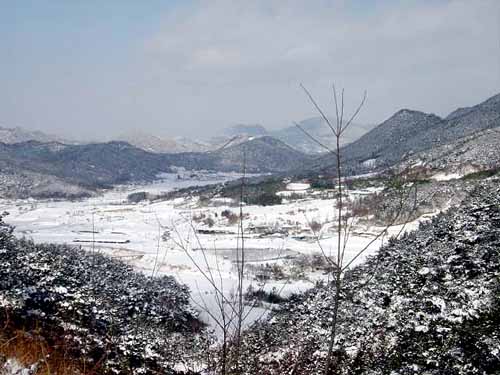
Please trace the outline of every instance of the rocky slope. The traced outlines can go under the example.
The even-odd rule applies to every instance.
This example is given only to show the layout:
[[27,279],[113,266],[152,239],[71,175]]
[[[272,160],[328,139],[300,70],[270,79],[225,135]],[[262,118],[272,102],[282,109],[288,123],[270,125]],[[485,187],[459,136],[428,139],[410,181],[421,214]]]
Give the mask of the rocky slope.
[[[391,241],[365,263],[348,272],[344,279],[337,339],[334,347],[335,365],[334,374],[448,374],[496,374],[500,366],[500,260],[498,253],[500,242],[500,189],[497,180],[483,183],[474,190],[461,206],[420,225],[419,230]],[[331,287],[324,285],[316,288],[303,297],[298,297],[289,303],[268,322],[247,333],[244,342],[244,373],[252,374],[258,371],[269,374],[316,374],[323,373],[333,306]]]

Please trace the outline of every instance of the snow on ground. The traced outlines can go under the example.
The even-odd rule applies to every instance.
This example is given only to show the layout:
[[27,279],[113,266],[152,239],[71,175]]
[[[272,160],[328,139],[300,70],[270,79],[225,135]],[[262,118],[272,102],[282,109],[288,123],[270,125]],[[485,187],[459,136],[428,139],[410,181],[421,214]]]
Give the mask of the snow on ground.
[[[0,200],[0,210],[10,212],[5,221],[15,226],[15,233],[19,236],[25,236],[37,242],[67,243],[81,246],[91,251],[99,251],[121,259],[148,274],[172,274],[190,287],[195,306],[207,306],[211,312],[217,311],[213,288],[202,273],[212,272],[229,299],[237,284],[237,272],[234,266],[239,246],[237,225],[228,221],[222,214],[226,209],[237,215],[239,208],[232,206],[230,201],[222,199],[214,206],[204,206],[195,198],[132,204],[126,200],[127,195],[135,191],[162,192],[181,187],[213,183],[238,178],[238,174],[197,174],[179,179],[174,175],[165,175],[161,182],[143,186],[121,186],[98,197],[75,202],[63,201]],[[312,195],[307,198],[289,202],[276,206],[244,206],[245,256],[248,264],[283,264],[286,260],[302,254],[320,253],[317,239],[310,229],[314,223],[321,228],[319,242],[325,253],[335,255],[336,236],[331,224],[335,222],[335,199],[319,199]],[[353,264],[357,264],[380,247],[382,239],[373,240],[380,228],[356,226],[350,237],[346,251],[346,263],[361,250],[369,247]],[[308,280],[272,280],[260,286],[267,290],[275,288],[284,295],[305,290],[311,287],[315,279],[324,275],[314,275]],[[256,307],[250,314],[248,323],[265,315],[265,310]],[[249,278],[245,282],[245,288],[256,282]],[[353,197],[368,193],[362,191],[352,192]],[[401,229],[395,226],[389,231],[396,234]],[[212,323],[206,313],[201,317]],[[406,227],[412,230],[414,223]]]
[[459,173],[451,173],[439,172],[432,176],[431,178],[437,181],[448,181],[454,179],[459,179],[463,177],[463,174]]
[[310,184],[308,183],[290,183],[286,185],[286,188],[287,190],[298,191],[306,190],[310,188]]
[[375,158],[373,159],[369,159],[363,162],[362,165],[366,167],[372,168],[375,167],[377,159]]
[[28,368],[22,365],[14,358],[8,358],[3,365],[0,363],[0,375],[27,375],[34,374],[37,366],[33,365]]

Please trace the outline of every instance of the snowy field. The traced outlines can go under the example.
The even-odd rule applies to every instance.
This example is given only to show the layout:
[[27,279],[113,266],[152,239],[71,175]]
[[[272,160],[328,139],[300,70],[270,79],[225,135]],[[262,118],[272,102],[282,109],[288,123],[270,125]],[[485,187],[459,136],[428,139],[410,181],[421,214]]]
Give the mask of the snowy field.
[[[164,192],[183,187],[216,183],[238,178],[238,174],[207,174],[187,175],[182,179],[178,179],[176,174],[162,176],[164,180],[148,185],[119,187],[100,196],[76,202],[64,201],[0,200],[0,210],[10,212],[5,221],[15,226],[15,235],[30,238],[37,242],[66,243],[103,253],[124,260],[138,270],[150,275],[171,274],[191,288],[194,305],[206,307],[214,313],[216,309],[213,289],[202,273],[212,272],[229,298],[237,283],[235,263],[241,240],[238,240],[238,224],[227,217],[228,212],[237,216],[239,208],[226,199],[213,199],[208,205],[197,198],[178,198],[170,201],[146,202],[132,204],[127,201],[127,195],[133,192],[142,191],[154,193]],[[310,229],[313,222],[320,225],[320,243],[325,253],[335,254],[336,238],[332,227],[336,220],[335,199],[318,199],[312,194],[302,199],[275,206],[243,206],[245,255],[248,265],[278,264],[284,267],[301,254],[321,254],[317,239]],[[255,277],[249,276],[245,281],[245,288],[250,285],[270,290],[275,287],[282,295],[303,291],[313,286],[315,281],[327,276],[312,272],[308,277],[290,279],[268,280],[256,286]],[[346,251],[346,262],[372,241],[381,228],[356,226],[350,237]],[[382,241],[378,239],[374,241],[363,254],[352,264],[357,264],[380,247]],[[248,323],[265,315],[265,310],[256,307],[250,314]],[[352,195],[370,194],[370,191],[352,191]],[[292,185],[293,191],[301,190],[307,186]],[[402,228],[393,226],[389,231],[396,234]],[[202,314],[203,318],[210,322],[208,314]],[[406,227],[412,230],[415,222]]]

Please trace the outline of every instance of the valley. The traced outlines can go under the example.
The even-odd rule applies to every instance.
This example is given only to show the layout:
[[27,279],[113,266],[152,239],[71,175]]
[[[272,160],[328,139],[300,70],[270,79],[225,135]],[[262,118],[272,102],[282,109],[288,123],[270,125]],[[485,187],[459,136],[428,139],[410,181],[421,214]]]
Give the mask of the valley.
[[[426,368],[441,371],[436,363],[456,363],[457,352],[469,352],[476,358],[466,366],[488,370],[498,365],[495,315],[498,310],[498,187],[500,175],[500,93],[472,107],[456,110],[445,118],[404,108],[380,124],[353,133],[333,151],[321,153],[308,142],[300,143],[297,132],[287,128],[278,135],[258,125],[237,125],[213,141],[212,147],[194,150],[181,147],[171,151],[160,139],[140,138],[100,143],[70,143],[15,129],[3,133],[6,142],[0,143],[0,303],[6,328],[0,334],[0,344],[18,351],[1,365],[26,370],[17,361],[21,349],[41,324],[43,333],[34,339],[43,352],[50,348],[57,360],[61,348],[74,350],[71,372],[80,373],[90,364],[104,373],[161,373],[184,374],[216,373],[228,361],[237,374],[256,374],[262,366],[274,374],[293,372],[292,364],[308,374],[324,368],[328,341],[335,359],[353,373],[379,365],[382,372]],[[317,129],[326,119],[300,122],[329,145],[336,139]],[[466,337],[476,344],[472,350],[462,338]],[[385,359],[381,365],[371,363],[373,357]],[[331,334],[332,321],[339,331]],[[467,324],[477,328],[470,333]],[[420,337],[415,346],[412,336]]]
[[[197,196],[178,197],[171,200],[129,202],[127,197],[134,193],[162,194],[177,189],[222,183],[240,178],[239,174],[209,173],[184,171],[173,174],[164,174],[159,181],[145,185],[119,186],[98,196],[77,201],[53,200],[0,200],[0,210],[10,213],[4,220],[15,227],[15,235],[40,243],[69,244],[83,248],[90,253],[101,253],[123,261],[146,275],[171,275],[190,288],[195,304],[213,304],[214,290],[195,266],[200,265],[202,269],[220,273],[221,282],[228,295],[233,292],[237,282],[236,262],[240,249],[238,229],[238,204],[231,198],[212,198],[204,201]],[[329,274],[320,268],[307,269],[308,260],[323,257],[319,245],[331,256],[336,234],[331,224],[335,221],[335,199],[328,198],[326,192],[310,189],[309,184],[288,183],[289,189],[278,193],[286,199],[282,204],[273,206],[243,205],[243,223],[248,274],[245,278],[245,287],[262,288],[268,291],[276,290],[284,298],[294,293],[300,293],[313,287],[317,281],[327,280]],[[383,242],[383,238],[372,241],[383,228],[365,222],[354,226],[346,256],[349,260],[367,245],[367,250],[352,265],[361,263],[365,257],[374,254]],[[350,197],[368,196],[379,191],[380,187],[348,191]],[[406,230],[412,230],[419,221],[432,217],[427,214],[405,225]],[[395,225],[389,228],[388,236],[399,232],[404,225]],[[274,269],[262,282],[265,267]],[[256,308],[255,319],[261,316],[264,310]],[[202,318],[210,324],[210,317],[205,313]],[[301,198],[286,201],[292,194]],[[313,233],[312,226],[319,233]]]

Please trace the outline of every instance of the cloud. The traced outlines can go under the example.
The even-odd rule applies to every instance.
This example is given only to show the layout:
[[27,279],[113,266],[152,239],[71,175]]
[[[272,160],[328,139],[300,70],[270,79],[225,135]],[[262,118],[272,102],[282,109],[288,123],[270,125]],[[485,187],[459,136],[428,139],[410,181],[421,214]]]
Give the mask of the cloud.
[[[477,103],[500,86],[500,54],[499,39],[500,3],[496,1],[441,1],[419,2],[386,2],[381,6],[359,4],[357,9],[347,6],[348,2],[308,1],[222,1],[201,1],[170,15],[164,21],[162,29],[146,43],[146,55],[150,64],[148,70],[159,81],[173,85],[181,97],[196,89],[207,95],[205,99],[214,103],[213,109],[225,112],[223,116],[213,114],[208,117],[227,123],[244,121],[263,122],[267,125],[282,124],[295,118],[314,114],[298,89],[299,82],[303,82],[327,104],[330,84],[335,81],[346,87],[354,99],[366,87],[369,91],[369,101],[362,120],[378,122],[391,115],[392,111],[404,106],[445,114],[456,106]],[[221,102],[231,105],[223,109],[219,106]]]
[[[62,124],[68,116],[87,127],[89,134],[98,130],[116,134],[138,126],[167,135],[210,136],[219,129],[233,123],[260,123],[269,127],[278,127],[316,114],[299,88],[302,81],[326,109],[331,111],[331,83],[346,87],[347,108],[355,107],[364,90],[368,89],[368,101],[361,114],[360,121],[379,123],[403,106],[444,115],[459,106],[472,105],[496,93],[500,85],[500,2],[496,0],[363,1],[289,0],[198,0],[170,9],[149,33],[144,33],[138,46],[132,43],[113,60],[113,55],[84,54],[83,63],[75,62],[75,74],[65,80],[57,76],[60,66],[55,66],[36,91],[36,81],[29,82],[33,98],[28,97],[25,90],[18,95],[26,98],[21,107],[33,109],[29,115],[47,123]],[[35,108],[40,92],[45,93],[38,113]],[[79,94],[74,104],[62,92]],[[50,79],[62,86],[57,93],[49,84]]]

